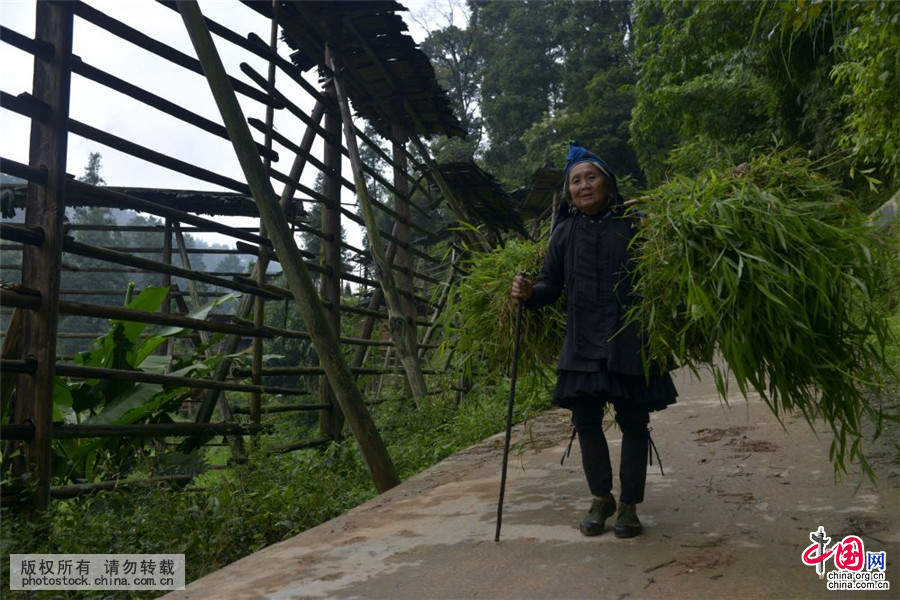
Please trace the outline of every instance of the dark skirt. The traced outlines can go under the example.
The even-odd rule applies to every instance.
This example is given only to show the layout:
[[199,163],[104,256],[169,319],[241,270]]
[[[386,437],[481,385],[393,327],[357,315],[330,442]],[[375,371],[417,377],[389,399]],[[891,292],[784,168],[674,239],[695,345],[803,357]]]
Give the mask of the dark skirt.
[[642,375],[630,375],[608,371],[605,361],[601,361],[597,369],[589,372],[581,371],[558,370],[557,382],[553,400],[554,405],[569,409],[575,402],[587,398],[594,397],[613,404],[616,410],[641,409],[650,412],[662,410],[676,402],[677,391],[669,373],[651,375],[649,379]]

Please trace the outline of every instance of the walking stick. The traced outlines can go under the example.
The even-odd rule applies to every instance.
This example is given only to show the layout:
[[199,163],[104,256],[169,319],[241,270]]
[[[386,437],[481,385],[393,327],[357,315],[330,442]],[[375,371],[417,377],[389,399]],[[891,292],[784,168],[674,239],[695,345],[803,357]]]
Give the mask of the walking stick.
[[502,513],[507,473],[508,458],[511,434],[513,411],[517,377],[517,365],[518,361],[522,314],[522,301],[518,299],[517,304],[514,337],[514,342],[510,389],[507,407],[505,440],[504,445],[500,490],[497,512],[496,528],[494,541],[499,542],[502,519]]

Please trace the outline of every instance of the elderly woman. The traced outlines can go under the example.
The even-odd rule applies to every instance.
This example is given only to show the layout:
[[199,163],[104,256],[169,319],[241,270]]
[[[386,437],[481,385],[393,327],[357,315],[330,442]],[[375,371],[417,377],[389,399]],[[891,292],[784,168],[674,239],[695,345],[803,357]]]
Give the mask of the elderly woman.
[[[553,402],[572,411],[572,420],[578,435],[584,471],[593,499],[588,513],[580,523],[580,531],[588,537],[604,532],[606,519],[617,513],[614,534],[622,539],[637,536],[643,531],[635,506],[643,501],[650,448],[649,413],[674,404],[677,393],[665,365],[652,364],[646,375],[641,354],[644,339],[636,322],[623,328],[627,310],[631,304],[630,243],[637,231],[633,218],[623,214],[623,199],[618,192],[615,176],[601,158],[574,143],[569,148],[565,173],[564,195],[569,206],[569,216],[560,222],[552,233],[544,263],[536,282],[518,275],[512,282],[511,297],[522,300],[526,308],[537,309],[556,301],[565,289],[567,300],[567,329],[557,368],[558,377]],[[605,405],[612,404],[622,437],[619,478],[621,486],[618,509],[612,491],[613,479],[609,451],[603,427]]]

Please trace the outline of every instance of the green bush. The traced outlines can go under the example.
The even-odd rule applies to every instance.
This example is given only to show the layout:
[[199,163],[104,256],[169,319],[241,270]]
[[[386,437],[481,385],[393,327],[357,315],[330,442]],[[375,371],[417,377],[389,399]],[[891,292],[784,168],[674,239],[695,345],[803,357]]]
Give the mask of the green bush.
[[[285,455],[250,453],[247,463],[234,466],[228,471],[209,472],[198,480],[199,489],[181,491],[165,486],[142,486],[52,503],[50,509],[37,521],[31,523],[7,509],[3,510],[1,556],[4,581],[9,577],[9,553],[185,553],[188,582],[275,542],[285,539],[336,516],[373,496],[374,490],[353,443],[349,443],[335,444],[322,451],[309,450]],[[70,592],[70,597],[102,597],[110,592]],[[148,592],[137,596],[154,597],[158,594]]]

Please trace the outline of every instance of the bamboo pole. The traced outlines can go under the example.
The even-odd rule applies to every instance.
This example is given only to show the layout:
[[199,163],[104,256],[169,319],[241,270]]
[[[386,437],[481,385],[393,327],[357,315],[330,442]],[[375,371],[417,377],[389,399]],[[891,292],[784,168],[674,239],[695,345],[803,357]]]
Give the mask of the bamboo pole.
[[[254,337],[252,344],[252,381],[254,385],[261,385],[262,379],[260,372],[263,366],[263,339]],[[256,284],[261,287],[267,283],[266,278],[269,262],[269,252],[265,247],[260,246],[257,253]],[[272,105],[267,105],[265,115],[264,144],[266,149],[271,151],[274,112]],[[277,0],[272,2],[273,14],[270,24],[270,50],[277,55],[278,9]],[[260,423],[261,417],[262,394],[255,392],[251,394],[249,414],[251,422]],[[257,296],[254,302],[253,312],[254,324],[257,328],[265,326],[265,300]],[[267,96],[272,97],[275,86],[275,61],[268,60],[268,76],[265,87]],[[269,154],[265,155],[263,167],[266,172],[271,174],[272,169]],[[265,223],[261,221],[259,227],[259,236],[268,239]]]
[[111,491],[119,488],[146,485],[172,484],[180,486],[187,485],[192,479],[193,475],[173,475],[156,477],[140,480],[119,480],[62,486],[55,486],[50,489],[51,496],[55,499],[68,499],[99,491]]
[[[326,410],[331,408],[330,404],[307,403],[309,404],[276,405],[274,406],[265,406],[260,409],[262,414],[270,414],[292,412],[311,411]],[[249,415],[251,409],[247,407],[238,406],[234,408],[234,414],[240,414]]]
[[[326,168],[324,172],[323,191],[330,203],[323,206],[321,212],[321,228],[322,234],[320,264],[324,269],[320,277],[320,297],[330,304],[325,310],[331,326],[335,332],[341,332],[341,317],[339,308],[342,295],[340,274],[341,270],[341,214],[340,209],[341,191],[341,120],[339,111],[333,108],[325,111],[324,126],[331,136],[323,140],[323,157]],[[344,418],[335,400],[333,389],[326,378],[321,378],[318,390],[318,401],[323,404],[331,404],[333,409],[320,413],[320,432],[322,436],[340,439],[344,423]],[[325,93],[332,105],[336,106],[336,94],[332,80],[325,83]]]
[[87,379],[104,379],[132,381],[198,389],[211,389],[291,395],[308,395],[309,391],[299,388],[285,388],[270,386],[250,385],[224,381],[219,381],[153,373],[141,371],[132,371],[64,364],[59,364],[56,368],[59,376]]
[[[4,336],[2,347],[2,359],[14,359],[21,355],[22,329],[22,309],[14,309]],[[10,407],[14,396],[18,375],[5,369],[0,372],[0,415],[5,421],[11,413]],[[4,456],[9,454],[4,452]]]
[[[224,127],[161,97],[92,66],[86,63],[79,57],[73,57],[72,71],[77,74],[128,96],[184,122],[190,124],[224,139],[228,139],[227,132]],[[264,156],[278,160],[278,155],[270,149],[266,149],[261,145],[257,144],[257,148]]]
[[64,252],[127,266],[142,268],[155,273],[167,273],[174,276],[206,283],[216,286],[257,295],[269,296],[269,294],[254,285],[243,284],[226,279],[212,276],[142,258],[135,257],[123,252],[109,250],[69,240],[64,240],[63,245]]
[[[22,309],[14,309],[10,319],[2,347],[2,361],[14,360],[21,355],[22,327]],[[18,378],[18,370],[2,367],[0,371],[0,418],[7,422],[14,413],[13,405]],[[16,442],[11,442],[4,437],[2,467],[3,473],[9,472],[12,465],[11,457],[15,448]]]
[[55,424],[53,428],[54,437],[60,439],[114,437],[126,436],[131,437],[158,437],[183,436],[203,431],[212,433],[216,435],[255,435],[265,430],[263,426],[250,423],[206,423],[200,424],[192,422],[176,422],[172,423],[159,423],[120,425]]
[[57,305],[59,301],[61,253],[62,249],[69,109],[73,22],[73,5],[65,2],[41,2],[36,5],[35,40],[53,46],[53,55],[49,60],[35,59],[33,73],[33,96],[50,107],[49,119],[45,122],[33,120],[31,124],[29,164],[47,170],[46,185],[29,184],[25,215],[26,227],[40,227],[45,235],[42,247],[26,247],[23,252],[22,286],[37,290],[42,300],[39,309],[23,313],[21,354],[37,359],[37,370],[33,375],[21,374],[18,383],[18,393],[22,401],[17,403],[12,421],[16,423],[31,421],[35,428],[35,434],[25,447],[25,464],[19,461],[14,464],[14,474],[18,480],[27,471],[34,486],[32,510],[36,513],[46,510],[50,500],[52,402],[56,359]]
[[[226,339],[222,353],[226,356],[217,366],[214,379],[223,380],[227,377],[233,360],[227,357],[236,352],[240,337],[232,335]],[[220,390],[211,389],[206,395],[196,415],[197,422],[210,421],[215,406],[220,396]],[[305,167],[306,162],[305,155],[298,154],[294,159],[291,170],[291,179],[298,181]],[[235,316],[239,319],[243,319],[247,317],[252,309],[252,300],[248,297],[243,297]],[[309,151],[315,138],[315,128],[308,126],[300,146]],[[292,199],[295,189],[290,185],[286,185],[281,194],[280,205],[283,210]],[[322,103],[317,103],[313,109],[310,118],[311,123],[318,124],[322,117],[324,110]],[[198,438],[185,440],[181,449],[188,452],[204,442]],[[255,279],[259,271],[259,265],[255,265],[250,277]],[[266,240],[267,245],[272,243]]]
[[[111,17],[83,2],[72,2],[76,14],[83,19],[115,35],[128,42],[144,49],[188,70],[203,76],[205,71],[200,61],[185,54]],[[226,74],[227,79],[230,85],[236,92],[253,99],[265,105],[273,104],[277,108],[281,108],[277,100],[267,97],[264,93],[241,81]]]
[[[264,328],[255,328],[249,324],[241,323],[219,323],[173,314],[164,315],[160,313],[131,309],[114,306],[107,306],[61,300],[58,304],[58,312],[62,314],[105,318],[169,326],[181,327],[198,330],[228,333],[249,337],[253,336],[274,337],[275,332]],[[0,293],[0,298],[13,297],[11,293]]]
[[[397,193],[396,188],[375,169],[364,164],[363,169],[372,178],[393,193]],[[380,147],[359,130],[354,128],[357,134],[369,148],[382,157],[389,165],[393,165],[391,158],[384,154]],[[258,85],[263,88],[265,79],[251,67],[243,62],[240,69]],[[275,96],[279,101],[283,102],[288,110],[298,116],[303,114],[300,108],[295,105],[276,90]],[[342,182],[352,190],[355,190],[355,184],[342,178]],[[385,205],[375,202],[376,206],[391,214],[391,209]],[[419,212],[426,216],[426,212],[417,206],[413,205]],[[331,139],[331,135],[323,135],[323,140],[327,141]],[[251,126],[256,126],[253,119],[248,120]],[[342,148],[342,153],[349,158],[347,151]],[[423,233],[429,234],[427,229],[422,229]],[[424,188],[417,184],[420,189]],[[318,164],[318,168],[323,169]]]
[[[280,376],[289,375],[315,375],[324,374],[324,370],[320,367],[288,366],[276,366],[272,367],[266,367],[263,372],[266,375],[276,375]],[[402,368],[390,368],[386,369],[374,367],[352,367],[351,371],[357,375],[403,374]],[[243,377],[248,376],[249,372],[246,368],[233,369],[233,374],[237,377]],[[435,370],[423,370],[424,373],[431,374],[437,374],[443,372]]]
[[273,450],[272,452],[276,454],[283,454],[299,450],[325,445],[333,441],[331,438],[321,438],[309,441],[299,442],[281,447]]
[[[396,211],[403,218],[395,221],[396,236],[409,246],[411,242],[411,215],[409,197],[409,184],[406,170],[408,166],[403,149],[403,131],[396,123],[392,128],[393,141],[392,148],[394,161],[393,174],[396,191],[395,202]],[[399,292],[406,292],[401,299],[401,309],[408,323],[412,323],[414,332],[418,314],[416,303],[409,298],[415,298],[415,287],[412,275],[413,271],[413,257],[404,247],[398,247],[394,260],[387,262],[398,269],[396,277]],[[418,355],[418,337],[416,333],[417,344],[414,350]]]
[[310,332],[313,344],[321,359],[377,489],[383,492],[397,485],[399,480],[395,467],[367,409],[342,354],[336,334],[327,323],[325,312],[317,297],[315,287],[294,240],[259,158],[252,137],[198,5],[194,2],[179,0],[177,4],[235,148],[237,155],[273,244],[280,258],[284,273],[302,316]]
[[[159,217],[170,218],[198,227],[204,227],[221,234],[254,243],[269,243],[254,234],[235,227],[230,226],[210,218],[203,217],[189,213],[154,202],[102,187],[94,186],[75,180],[68,180],[66,184],[67,194],[72,195],[81,195],[96,199],[102,202],[104,206],[115,208],[129,209],[152,214]],[[9,165],[4,158],[4,167]]]
[[[440,314],[443,310],[449,296],[455,274],[455,270],[449,268],[446,282],[444,282],[438,302],[434,309],[431,321],[432,324],[427,328],[422,339],[422,344],[426,344],[430,342],[431,338],[435,332],[440,326],[439,318]],[[451,251],[451,265],[455,264],[459,255],[455,249]],[[420,358],[424,358],[424,348],[420,347]]]
[[[340,77],[336,75],[334,81],[344,125],[345,139],[356,184],[359,202],[366,226],[370,249],[374,260],[381,272],[379,277],[388,305],[390,331],[408,379],[413,397],[417,406],[421,405],[425,397],[427,389],[420,368],[417,352],[418,343],[414,322],[408,322],[403,312],[401,299],[390,266],[385,257],[383,243],[363,175],[347,96],[343,91]],[[330,67],[335,74],[340,72],[333,55]]]
[[[179,221],[173,221],[173,232],[179,253],[183,268],[193,271],[182,230]],[[200,296],[195,283],[193,280],[187,280],[189,294],[195,309],[200,308],[201,304]],[[208,345],[209,341],[208,333],[204,331],[198,331],[200,338],[204,345]],[[207,348],[204,352],[204,356],[209,357],[210,350]]]
[[[340,279],[357,283],[372,287],[378,287],[379,281],[358,276],[348,271],[338,270],[337,275]],[[423,296],[415,295],[406,289],[402,289],[397,292],[403,297],[426,305],[431,306],[431,300]],[[326,267],[310,262],[305,262],[307,270],[317,273],[330,276],[335,272],[333,268]],[[236,242],[239,248],[245,249],[249,252],[252,247],[241,242]],[[268,285],[264,285],[258,289],[275,292],[275,287]],[[323,299],[323,305],[330,307],[332,302],[330,299]],[[277,256],[270,256],[270,259],[276,262],[280,262]],[[242,280],[251,281],[238,276],[234,281],[241,282]],[[402,272],[402,270],[393,266],[391,267]],[[304,255],[307,253],[300,251]],[[255,281],[251,283],[255,286]]]
[[[373,332],[376,318],[389,318],[391,315],[385,315],[376,310],[381,304],[384,298],[383,289],[378,285],[373,286],[373,292],[368,311],[368,317],[362,325],[359,337],[363,339],[369,339]],[[365,346],[359,346],[355,352],[351,363],[352,367],[360,368],[364,363],[370,348]],[[386,253],[386,260],[393,265],[397,245],[393,242],[389,242]],[[394,227],[394,233],[399,225],[396,221]]]
[[[162,264],[168,267],[172,267],[173,220],[170,218],[166,218],[163,238],[162,255]],[[170,272],[163,271],[160,285],[168,290],[160,310],[161,314],[167,317],[171,313],[172,293],[172,276]],[[169,338],[165,344],[161,344],[156,353],[163,356],[171,356],[174,352],[174,338]],[[126,296],[126,303],[130,301]],[[182,266],[187,270],[191,268]],[[168,368],[171,367],[171,362]]]

